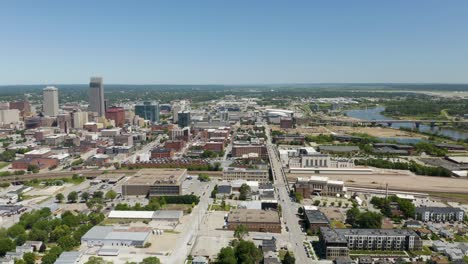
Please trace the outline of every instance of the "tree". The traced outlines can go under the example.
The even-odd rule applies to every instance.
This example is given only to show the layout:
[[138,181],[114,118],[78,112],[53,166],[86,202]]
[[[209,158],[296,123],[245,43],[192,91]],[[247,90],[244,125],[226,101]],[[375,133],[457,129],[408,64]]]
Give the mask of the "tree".
[[241,185],[240,189],[239,200],[245,200],[247,199],[247,195],[249,194],[251,190],[250,186],[244,183],[244,184]]
[[72,236],[68,235],[67,235],[65,236],[64,236],[59,239],[58,238],[57,244],[62,248],[67,251],[72,249],[80,244],[79,241],[75,240]]
[[5,255],[5,253],[14,249],[15,247],[15,246],[12,240],[8,238],[0,238],[0,257],[6,256]]
[[217,259],[217,263],[222,264],[237,264],[237,261],[234,249],[231,247],[223,247],[218,254]]
[[78,193],[75,191],[73,191],[69,193],[67,197],[68,201],[74,203],[78,200]]
[[382,216],[381,214],[373,212],[363,212],[358,218],[357,225],[358,223],[359,228],[381,228]]
[[104,198],[104,193],[101,191],[95,191],[93,194],[93,198],[102,198],[100,199]]
[[357,207],[353,207],[347,211],[346,214],[346,223],[351,224],[349,225],[355,226],[357,222],[358,218],[360,214],[360,212],[358,208]]
[[290,254],[289,250],[285,255],[283,259],[282,264],[294,264],[295,262],[295,257]]
[[214,187],[214,188],[211,193],[210,197],[214,199],[214,197],[215,199],[218,192],[218,187],[217,183]]
[[109,190],[105,195],[105,198],[109,200],[113,200],[117,197],[117,193],[113,190]]
[[209,176],[210,175],[204,174],[199,174],[198,179],[202,182],[207,182],[211,180]]
[[240,240],[238,245],[235,247],[236,256],[238,263],[258,263],[263,257],[263,255],[261,251],[254,243],[250,241]]
[[319,206],[320,204],[320,200],[316,200],[312,203],[316,206]]
[[71,233],[70,227],[67,225],[58,225],[50,234],[50,239],[52,242],[56,242],[57,241],[62,237],[66,236],[66,235]]
[[15,224],[9,228],[8,227],[7,234],[8,236],[13,239],[23,234],[25,234],[25,229],[22,224],[16,223],[18,224]]
[[296,192],[294,194],[295,200],[299,203],[303,200],[303,196],[302,193]]
[[249,235],[248,229],[246,225],[242,224],[239,224],[235,229],[234,233],[234,237],[238,238],[239,239],[243,239],[244,237]]
[[86,202],[89,200],[90,196],[88,192],[83,192],[81,195],[81,199],[82,199]]
[[159,259],[160,258],[154,257],[146,257],[148,258],[144,258],[141,263],[142,264],[159,264],[161,263]]
[[34,264],[35,262],[36,257],[35,253],[31,252],[26,252],[28,253],[24,253],[23,257],[23,261],[24,260],[26,264]]
[[99,257],[91,256],[85,264],[105,264],[110,263],[112,262],[107,262],[101,257]]
[[62,203],[65,198],[65,197],[62,193],[58,193],[55,197],[56,200],[60,203]]

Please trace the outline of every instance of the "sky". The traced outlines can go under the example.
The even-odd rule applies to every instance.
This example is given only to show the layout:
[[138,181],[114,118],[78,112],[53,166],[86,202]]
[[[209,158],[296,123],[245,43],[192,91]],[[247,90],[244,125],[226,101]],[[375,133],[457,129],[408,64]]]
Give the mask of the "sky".
[[389,0],[385,1],[365,0],[282,1],[270,0],[234,0],[230,1],[176,0],[165,1],[75,0],[15,0],[0,2],[0,85],[21,84],[74,84],[87,83],[90,76],[102,76],[107,84],[253,84],[390,82],[395,83],[468,83],[468,0]]

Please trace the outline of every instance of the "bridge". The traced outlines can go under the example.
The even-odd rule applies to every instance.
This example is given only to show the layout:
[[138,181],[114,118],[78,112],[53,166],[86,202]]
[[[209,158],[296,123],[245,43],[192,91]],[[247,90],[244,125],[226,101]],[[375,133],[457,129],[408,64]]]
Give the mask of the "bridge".
[[399,124],[414,124],[415,128],[419,128],[421,124],[426,124],[434,127],[438,125],[457,124],[464,124],[468,125],[468,120],[459,121],[447,120],[421,120],[417,119],[409,120],[397,120],[399,119],[391,120],[372,120],[350,119],[345,119],[341,120],[337,119],[333,120],[327,119],[323,119],[321,120],[315,120],[321,123],[325,124],[348,125],[368,125],[372,126],[379,125],[388,125],[390,128],[394,124],[398,123]]

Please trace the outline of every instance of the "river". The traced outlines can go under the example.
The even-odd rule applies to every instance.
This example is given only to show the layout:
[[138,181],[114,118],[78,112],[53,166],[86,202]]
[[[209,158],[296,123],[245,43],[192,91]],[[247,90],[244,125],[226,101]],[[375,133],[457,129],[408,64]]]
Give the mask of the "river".
[[[348,115],[347,116],[359,119],[366,120],[392,120],[392,118],[386,117],[380,113],[386,108],[382,107],[375,107],[367,109],[349,110],[344,112]],[[433,127],[426,125],[421,124],[419,127],[419,131],[433,133],[449,137],[455,140],[468,138],[468,132],[447,128],[437,127]],[[402,127],[409,128],[414,128],[414,124],[404,123],[393,123],[392,126],[394,128],[398,128]]]

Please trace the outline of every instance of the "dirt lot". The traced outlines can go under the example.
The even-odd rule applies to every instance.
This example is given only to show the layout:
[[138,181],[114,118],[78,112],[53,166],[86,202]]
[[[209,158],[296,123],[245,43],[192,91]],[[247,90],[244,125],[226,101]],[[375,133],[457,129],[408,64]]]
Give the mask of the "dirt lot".
[[417,134],[390,128],[374,127],[359,127],[337,126],[330,126],[326,128],[328,128],[332,131],[339,134],[363,133],[364,133],[377,137],[393,137],[408,138],[417,137],[419,138],[423,136]]
[[[385,184],[389,183],[389,189],[393,190],[412,191],[426,193],[431,192],[468,194],[468,179],[438,177],[422,176],[417,176],[405,171],[398,171],[380,170],[373,174],[365,175],[326,175],[328,178],[336,180],[344,180],[346,186],[361,187],[368,188],[381,189],[385,189]],[[305,177],[305,174],[288,174],[288,178],[293,181],[298,177]]]
[[[319,126],[315,127],[300,127],[293,129],[287,129],[288,133],[296,133],[316,135],[321,134],[329,134],[333,132],[339,134],[364,133],[377,137],[388,137],[411,138],[415,137],[418,138],[425,138],[425,136],[414,133],[403,131],[396,129],[391,128],[375,127],[361,127],[339,126]],[[280,130],[280,128],[276,126],[272,126],[272,130]]]

